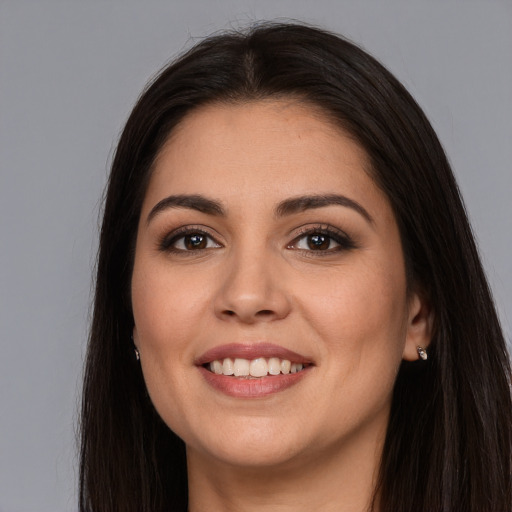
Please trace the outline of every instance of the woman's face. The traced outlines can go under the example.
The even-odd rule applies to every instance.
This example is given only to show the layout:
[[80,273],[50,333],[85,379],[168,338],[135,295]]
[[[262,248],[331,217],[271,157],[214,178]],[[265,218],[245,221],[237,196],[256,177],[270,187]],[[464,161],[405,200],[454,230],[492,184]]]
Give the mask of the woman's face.
[[402,358],[415,359],[415,346],[426,343],[427,330],[424,309],[417,295],[407,296],[404,262],[397,225],[389,203],[367,173],[368,161],[362,148],[313,109],[293,101],[268,101],[210,106],[191,112],[172,134],[157,159],[142,208],[138,230],[132,284],[135,342],[139,350],[144,378],[154,406],[168,426],[186,442],[189,456],[244,466],[276,465],[350,453],[359,445],[374,453],[386,430],[393,384]]

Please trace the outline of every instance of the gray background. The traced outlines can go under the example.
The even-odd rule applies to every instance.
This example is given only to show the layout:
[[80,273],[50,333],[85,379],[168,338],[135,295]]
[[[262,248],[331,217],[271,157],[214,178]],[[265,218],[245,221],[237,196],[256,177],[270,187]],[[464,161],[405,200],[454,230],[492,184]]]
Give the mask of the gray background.
[[358,42],[382,61],[403,81],[428,114],[448,153],[463,192],[508,339],[511,335],[512,303],[511,229],[512,155],[512,1],[482,0],[292,1],[208,0],[170,1],[0,1],[0,338],[0,511],[53,512],[76,510],[76,466],[75,441],[76,409],[89,312],[90,293],[97,238],[99,200],[118,133],[145,81],[173,56],[210,32],[256,20],[280,17],[300,19],[338,31]]

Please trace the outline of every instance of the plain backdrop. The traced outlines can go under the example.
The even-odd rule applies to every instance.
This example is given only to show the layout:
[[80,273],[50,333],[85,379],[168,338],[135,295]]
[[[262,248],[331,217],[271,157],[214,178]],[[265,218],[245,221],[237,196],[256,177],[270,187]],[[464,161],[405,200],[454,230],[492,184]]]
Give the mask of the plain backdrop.
[[292,18],[323,26],[348,36],[372,53],[403,81],[429,116],[449,156],[462,189],[508,340],[511,336],[512,302],[512,220],[512,1],[483,0],[289,1],[240,0],[134,1],[49,1],[0,0],[0,390],[0,512],[60,512],[76,510],[77,465],[75,439],[80,381],[88,324],[100,200],[113,150],[122,125],[145,82],[170,59],[203,36],[220,29],[243,26],[260,19]]

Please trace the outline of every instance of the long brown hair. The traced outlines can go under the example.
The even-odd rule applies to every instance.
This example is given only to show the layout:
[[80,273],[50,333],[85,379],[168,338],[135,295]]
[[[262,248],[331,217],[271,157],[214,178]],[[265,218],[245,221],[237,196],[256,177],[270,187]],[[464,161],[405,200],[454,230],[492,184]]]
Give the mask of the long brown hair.
[[133,321],[129,294],[136,233],[141,206],[155,157],[177,123],[192,110],[205,103],[246,101],[272,97],[293,97],[321,108],[330,118],[359,141],[371,160],[373,178],[390,200],[401,232],[409,284],[419,285],[428,296],[435,318],[435,330],[426,364],[403,363],[396,382],[374,506],[382,512],[485,512],[504,512],[512,509],[511,441],[512,417],[509,363],[506,346],[460,195],[443,149],[425,115],[401,84],[378,62],[355,45],[324,30],[297,24],[262,24],[244,32],[232,32],[205,39],[168,67],[146,88],[129,117],[117,147],[107,190],[101,231],[93,318],[85,371],[81,420],[80,511],[85,512],[136,511],[140,512],[185,511],[187,506],[187,481],[184,443],[160,420],[149,400],[139,365],[135,361],[131,336]]

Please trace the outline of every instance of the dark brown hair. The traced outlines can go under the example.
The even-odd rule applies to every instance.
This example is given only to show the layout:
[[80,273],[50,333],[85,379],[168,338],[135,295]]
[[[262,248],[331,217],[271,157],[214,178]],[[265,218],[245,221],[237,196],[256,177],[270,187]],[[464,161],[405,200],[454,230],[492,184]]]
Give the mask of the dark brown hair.
[[429,299],[436,323],[427,363],[403,363],[396,382],[374,506],[382,512],[504,512],[512,509],[511,446],[512,416],[509,363],[505,343],[457,185],[441,145],[424,114],[402,85],[378,62],[355,45],[326,31],[297,24],[262,24],[243,32],[229,32],[206,39],[161,72],[143,93],[129,117],[117,147],[108,184],[100,239],[94,311],[85,371],[81,420],[80,505],[81,512],[136,511],[140,512],[185,511],[187,506],[187,481],[184,443],[160,420],[147,395],[141,371],[134,358],[131,337],[133,322],[129,293],[136,233],[142,202],[155,157],[175,126],[192,110],[207,103],[248,101],[276,97],[293,97],[317,107],[359,142],[369,156],[373,178],[389,199],[399,225],[410,285],[420,286]]

